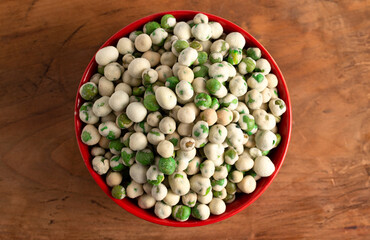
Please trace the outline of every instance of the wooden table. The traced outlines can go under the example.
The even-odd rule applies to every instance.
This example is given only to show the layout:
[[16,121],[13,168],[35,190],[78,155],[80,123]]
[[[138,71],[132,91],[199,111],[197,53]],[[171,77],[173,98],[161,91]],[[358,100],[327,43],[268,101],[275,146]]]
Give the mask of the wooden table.
[[[251,239],[366,239],[370,234],[369,178],[370,170],[370,109],[369,53],[370,1],[224,1],[157,1],[153,5],[144,0],[130,1],[56,1],[38,0],[18,1],[2,0],[0,4],[0,103],[1,107],[0,122],[1,129],[0,142],[0,239],[7,239]],[[73,112],[75,96],[80,78],[87,64],[99,46],[111,35],[132,21],[153,13],[173,9],[190,9],[216,14],[237,23],[257,38],[270,52],[278,63],[285,76],[291,95],[293,107],[293,131],[291,145],[283,167],[272,185],[254,204],[232,218],[216,224],[203,227],[187,229],[159,226],[140,219],[128,213],[115,204],[99,189],[84,166],[76,144],[73,123]]]

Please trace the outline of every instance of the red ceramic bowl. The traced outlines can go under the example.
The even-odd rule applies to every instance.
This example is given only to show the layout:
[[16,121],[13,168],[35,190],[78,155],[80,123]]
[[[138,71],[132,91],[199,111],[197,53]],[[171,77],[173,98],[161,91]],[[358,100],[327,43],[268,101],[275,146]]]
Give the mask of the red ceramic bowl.
[[[286,84],[283,76],[279,68],[273,58],[259,42],[246,31],[233,23],[229,21],[214,15],[203,13],[208,16],[210,21],[218,21],[223,27],[225,32],[239,32],[246,38],[246,46],[251,46],[260,48],[262,52],[262,57],[268,60],[272,68],[271,72],[277,76],[279,97],[285,101],[287,110],[278,125],[279,131],[282,137],[282,141],[278,147],[270,152],[269,156],[275,164],[276,171],[268,178],[262,178],[258,181],[256,190],[250,194],[239,194],[234,202],[227,205],[226,212],[218,216],[212,215],[206,221],[201,221],[191,218],[185,222],[180,222],[176,221],[171,218],[165,219],[158,219],[152,210],[144,210],[139,208],[135,200],[127,198],[120,200],[112,198],[109,187],[105,184],[105,179],[96,173],[93,169],[91,163],[91,157],[88,146],[82,143],[80,136],[84,124],[80,121],[78,114],[79,108],[83,102],[77,90],[74,115],[75,123],[75,128],[78,145],[85,164],[93,178],[103,191],[116,203],[124,209],[142,219],[155,223],[163,225],[179,227],[192,227],[205,225],[221,221],[230,217],[246,208],[251,204],[264,192],[274,179],[282,165],[286,155],[291,136],[292,122],[292,115],[291,104]],[[100,48],[111,45],[115,46],[118,40],[122,37],[127,36],[134,30],[142,29],[143,25],[148,22],[154,20],[159,21],[164,14],[171,14],[175,16],[178,21],[182,20],[186,21],[192,19],[199,12],[195,11],[172,11],[166,12],[158,13],[145,17],[134,22],[123,28],[107,40]],[[97,64],[93,56],[82,77],[79,87],[83,84],[89,81],[90,77],[97,71]]]

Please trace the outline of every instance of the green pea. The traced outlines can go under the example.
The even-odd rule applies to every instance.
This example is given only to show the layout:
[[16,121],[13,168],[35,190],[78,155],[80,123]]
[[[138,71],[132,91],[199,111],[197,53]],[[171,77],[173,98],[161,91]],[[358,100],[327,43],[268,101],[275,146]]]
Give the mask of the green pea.
[[196,41],[194,41],[190,43],[189,46],[194,49],[198,51],[202,51],[203,49],[203,47],[200,42]]
[[235,194],[227,194],[227,196],[223,199],[226,203],[230,203],[234,201],[235,199]]
[[242,50],[239,48],[232,48],[228,50],[230,51],[229,52],[228,59],[227,59],[230,64],[235,65],[239,64],[242,58]]
[[256,53],[258,52],[256,51],[261,52],[257,50],[259,48],[248,48],[246,52],[247,56],[252,58],[253,60],[257,60],[261,57],[260,54]]
[[134,153],[131,149],[125,148],[127,149],[123,148],[121,152],[121,155],[122,159],[126,166],[131,166],[132,164],[132,160],[135,156],[135,151]]
[[195,97],[194,101],[197,107],[201,107],[208,108],[211,106],[212,102],[212,100],[210,96],[206,93],[198,93]]
[[153,83],[152,80],[151,76],[147,73],[146,72],[143,76],[143,81],[142,81],[144,86],[147,86]]
[[216,110],[220,107],[220,105],[218,99],[216,97],[212,97],[212,102],[210,108]]
[[145,87],[143,86],[139,86],[141,87],[134,87],[132,91],[132,94],[135,96],[141,96],[143,95],[145,91]]
[[173,46],[175,48],[176,52],[180,53],[183,50],[188,47],[189,47],[189,43],[185,40],[176,40]]
[[199,219],[200,219],[201,221],[202,217],[199,212],[198,208],[199,204],[197,203],[192,209],[192,213],[191,213],[194,218]]
[[252,77],[259,83],[261,83],[264,79],[264,75],[260,73],[255,73],[251,75],[253,76]]
[[124,144],[118,139],[114,140],[113,140],[109,142],[109,148],[112,149],[117,150],[115,151],[121,152],[121,151],[124,146]]
[[116,122],[117,126],[122,129],[127,128],[129,128],[133,123],[127,116],[125,113],[122,113],[117,117]]
[[98,88],[97,88],[96,84],[92,83],[93,82],[90,82],[83,84],[80,89],[80,94],[83,99],[87,100],[91,100],[96,96],[98,92]]
[[160,184],[164,179],[164,175],[158,175],[156,180],[148,180],[148,183],[152,184],[150,185],[154,185],[156,186]]
[[82,141],[85,143],[92,139],[91,134],[87,131],[83,131],[81,137]]
[[278,133],[276,133],[277,141],[276,139],[275,147],[276,147],[280,144],[281,140],[281,135]]
[[177,205],[173,207],[172,215],[175,220],[180,221],[187,221],[190,216],[191,212],[191,208],[187,206],[183,205]]
[[[224,185],[225,179],[215,180],[213,179],[211,182],[211,186],[213,187],[217,185],[222,186]],[[216,167],[216,172],[217,170],[217,168],[220,168],[218,167]]]
[[247,128],[246,131],[252,131],[255,126],[255,121],[252,117],[251,119],[248,115],[243,115],[242,121],[247,124]]
[[147,85],[146,88],[144,95],[144,98],[149,95],[155,95],[155,93],[153,89],[153,86],[151,85]]
[[254,68],[255,70],[256,63],[251,57],[247,57],[247,58],[242,59],[242,62],[244,62],[246,66],[246,71],[249,73],[253,72]]
[[249,136],[254,134],[258,129],[258,128],[257,124],[254,124],[253,129],[249,131],[247,131],[247,133]]
[[199,65],[201,66],[198,66],[193,69],[194,73],[194,78],[201,77],[206,77],[208,74],[208,67],[203,65]]
[[136,161],[142,164],[143,165],[149,165],[153,163],[154,161],[154,155],[152,151],[148,149],[144,149],[137,152],[135,157]]
[[163,173],[167,175],[172,175],[175,170],[177,166],[176,161],[171,157],[167,158],[160,158],[158,165],[160,171]]
[[225,153],[225,155],[231,159],[234,159],[236,157],[237,153],[235,149],[231,148],[229,148]]
[[171,90],[175,91],[176,86],[179,82],[179,79],[177,77],[173,76],[172,76],[168,78],[167,77],[165,84],[165,86],[171,89]]
[[202,51],[198,52],[198,58],[197,56],[198,64],[200,65],[204,64],[208,59],[208,55],[205,51]]
[[160,107],[156,100],[155,95],[147,95],[144,99],[143,103],[146,109],[148,109],[148,110],[153,112],[159,110]]
[[121,160],[121,157],[119,156],[115,156],[110,159],[110,166],[113,171],[119,171],[123,170],[125,166],[123,164],[120,160]]
[[165,14],[161,19],[161,24],[162,28],[168,30],[172,30],[173,28],[173,26],[170,26],[168,23],[168,19],[172,18],[176,19],[175,18],[173,15],[169,14]]
[[215,94],[221,87],[221,82],[216,79],[210,79],[206,81],[206,87],[208,91],[212,94]]
[[144,26],[144,32],[149,35],[156,29],[161,27],[159,23],[154,21],[153,21],[146,23]]
[[216,63],[221,63],[223,61],[222,54],[218,53],[211,53],[209,58],[211,63],[213,64]]
[[212,191],[213,193],[213,197],[216,198],[223,196],[222,195],[222,191]]
[[102,75],[104,75],[104,70],[105,66],[101,65],[99,65],[97,70],[99,74],[100,73]]
[[225,187],[226,190],[228,194],[235,194],[236,190],[236,184],[230,181],[228,181]]
[[117,185],[113,187],[111,191],[112,196],[117,199],[121,199],[125,198],[126,194],[124,187],[120,185]]

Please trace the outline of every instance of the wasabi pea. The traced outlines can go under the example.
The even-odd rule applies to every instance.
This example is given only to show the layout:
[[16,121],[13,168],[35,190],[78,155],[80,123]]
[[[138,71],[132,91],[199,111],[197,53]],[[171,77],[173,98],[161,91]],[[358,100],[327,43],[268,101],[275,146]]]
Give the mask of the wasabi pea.
[[168,175],[172,175],[175,170],[177,165],[175,160],[171,157],[167,158],[160,158],[158,166],[160,171],[165,174]]
[[191,212],[191,208],[187,206],[181,205],[178,205],[174,206],[172,211],[172,215],[175,220],[183,222],[184,221],[188,220],[188,219],[190,216]]
[[96,85],[97,84],[91,83],[93,82],[90,82],[83,84],[80,89],[80,94],[82,98],[88,101],[93,99],[97,94],[98,93],[98,89]]
[[125,188],[124,187],[120,185],[117,185],[113,187],[111,191],[112,196],[116,199],[122,200],[121,199],[125,198],[126,194]]

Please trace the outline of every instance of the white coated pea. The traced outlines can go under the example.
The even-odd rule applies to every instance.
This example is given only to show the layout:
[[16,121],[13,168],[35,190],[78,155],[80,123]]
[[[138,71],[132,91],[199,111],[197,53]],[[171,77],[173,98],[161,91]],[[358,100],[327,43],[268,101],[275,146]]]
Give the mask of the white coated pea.
[[126,111],[127,117],[132,121],[138,123],[138,122],[142,122],[145,118],[147,114],[147,110],[144,105],[140,102],[132,102],[127,106]]
[[119,90],[119,91],[114,92],[111,96],[109,100],[109,105],[112,109],[114,111],[119,112],[124,110],[128,104],[129,102],[129,97],[127,93],[123,91]]
[[128,67],[128,70],[127,70],[131,77],[136,78],[141,78],[142,76],[142,72],[146,69],[150,68],[151,67],[150,63],[147,59],[143,58],[136,58],[132,60]]
[[117,61],[119,54],[118,50],[114,47],[112,46],[108,46],[101,49],[96,53],[95,58],[96,62],[100,65],[104,66],[111,62],[113,62]]
[[178,63],[185,66],[191,66],[197,58],[198,56],[198,52],[194,49],[190,47],[187,47],[180,53],[178,59]]
[[169,217],[171,215],[172,211],[172,207],[164,203],[160,202],[156,202],[155,207],[154,213],[157,214],[155,215],[161,219],[164,219]]
[[191,38],[191,29],[189,25],[185,22],[178,22],[175,26],[173,31],[174,33],[178,38],[179,39],[187,40]]
[[164,117],[159,123],[159,128],[162,133],[167,134],[172,134],[176,129],[176,123],[174,119],[170,117]]
[[129,185],[128,185],[126,189],[126,193],[129,198],[136,198],[144,194],[143,187],[143,185],[138,183],[133,180],[134,181],[131,181]]
[[173,144],[169,141],[167,140],[163,140],[158,144],[157,149],[158,154],[162,156],[164,158],[168,158],[172,156],[174,152],[174,148]]
[[231,33],[230,33],[226,36],[225,41],[229,44],[230,48],[238,48],[243,49],[244,47],[246,42],[245,39],[241,33],[237,32],[233,32]]
[[224,201],[222,199],[218,198],[213,198],[211,202],[209,204],[210,212],[215,215],[219,215],[225,212],[226,210],[226,205]]
[[106,182],[108,186],[112,187],[118,185],[122,182],[122,174],[118,172],[111,172],[107,174],[106,178]]
[[138,202],[139,207],[143,209],[148,209],[152,208],[155,204],[156,203],[155,199],[151,196],[147,194],[143,194],[143,195],[139,197]]
[[152,41],[149,35],[144,33],[145,34],[140,34],[140,35],[136,37],[134,44],[136,49],[141,52],[145,52],[149,50],[150,49],[152,45]]
[[170,89],[166,87],[159,87],[155,92],[155,96],[158,103],[162,108],[166,110],[170,110],[174,108],[176,106],[177,102],[177,98],[174,92]]
[[248,175],[244,177],[241,182],[237,183],[238,188],[243,192],[248,194],[253,192],[255,190],[256,186],[256,180],[250,175]]
[[102,175],[108,172],[109,168],[109,160],[102,156],[98,156],[94,158],[93,158],[92,162],[92,166],[95,172],[96,172],[100,175]]
[[136,151],[142,150],[146,148],[147,146],[147,139],[145,135],[143,133],[139,132],[136,132],[132,134],[131,135],[129,138],[129,146],[131,150]]

